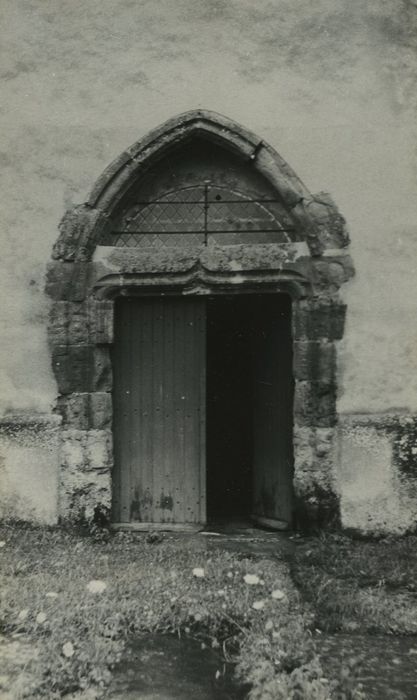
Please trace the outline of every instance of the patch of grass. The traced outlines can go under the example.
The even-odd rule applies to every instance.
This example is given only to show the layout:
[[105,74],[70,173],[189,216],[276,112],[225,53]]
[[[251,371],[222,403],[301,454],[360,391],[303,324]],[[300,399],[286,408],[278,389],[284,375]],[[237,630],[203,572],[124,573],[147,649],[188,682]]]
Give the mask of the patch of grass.
[[324,534],[318,537],[301,540],[297,546],[292,564],[293,579],[314,610],[316,626],[327,631],[356,631],[376,633],[417,634],[417,537],[412,535],[401,538],[388,538],[376,541],[356,540],[344,535]]
[[[225,551],[210,551],[186,540],[165,537],[162,542],[153,542],[151,538],[120,533],[103,542],[74,536],[59,530],[34,530],[11,528],[0,533],[0,539],[7,543],[0,551],[2,560],[0,586],[2,593],[0,616],[3,634],[33,651],[25,661],[25,668],[13,687],[13,698],[59,698],[79,690],[94,688],[98,696],[110,681],[113,667],[117,664],[130,637],[148,632],[187,634],[203,637],[207,642],[224,649],[227,656],[232,652],[240,681],[251,683],[251,700],[331,699],[346,685],[345,679],[332,682],[326,680],[315,655],[309,628],[311,620],[300,606],[299,599],[282,561],[244,559]],[[359,691],[349,689],[344,698],[361,698]],[[247,574],[253,575],[249,584],[245,578]]]

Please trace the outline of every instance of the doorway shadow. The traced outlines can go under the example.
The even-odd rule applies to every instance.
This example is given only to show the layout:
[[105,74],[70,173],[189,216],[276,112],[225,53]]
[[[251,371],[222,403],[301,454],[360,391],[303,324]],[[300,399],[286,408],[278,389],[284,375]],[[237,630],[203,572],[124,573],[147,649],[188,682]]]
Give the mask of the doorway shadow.
[[[272,327],[279,326],[279,346],[276,350],[276,362],[285,367],[286,374],[291,373],[291,330],[290,325],[291,303],[288,296],[277,294],[241,294],[233,296],[214,296],[207,300],[207,447],[207,523],[229,528],[233,524],[237,528],[253,527],[250,515],[254,512],[255,448],[259,451],[260,420],[268,419],[264,409],[259,410],[259,388],[257,384],[262,383],[262,343]],[[292,416],[288,420],[280,421],[280,425],[267,426],[268,430],[291,431]],[[281,454],[268,456],[279,468]],[[291,411],[291,404],[279,408],[283,413]],[[274,449],[281,450],[279,441],[274,443]],[[274,494],[265,494],[265,499],[274,498]],[[281,392],[283,402],[289,399]],[[255,430],[259,440],[256,445]],[[268,397],[262,401],[269,402]]]

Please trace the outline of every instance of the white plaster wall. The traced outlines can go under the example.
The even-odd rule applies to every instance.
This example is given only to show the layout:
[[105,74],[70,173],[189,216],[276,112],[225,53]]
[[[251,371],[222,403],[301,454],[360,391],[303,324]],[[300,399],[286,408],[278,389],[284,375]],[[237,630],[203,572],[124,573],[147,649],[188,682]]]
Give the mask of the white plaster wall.
[[0,410],[48,410],[56,393],[45,342],[44,265],[57,234],[57,224],[67,206],[81,201],[102,169],[124,148],[167,117],[190,108],[207,107],[242,122],[276,147],[313,191],[329,189],[347,219],[351,229],[357,276],[344,293],[349,306],[346,337],[341,348],[340,377],[344,388],[339,407],[341,411],[384,410],[394,407],[417,409],[417,312],[415,158],[415,94],[416,56],[412,21],[417,9],[407,0],[380,0],[370,3],[348,0],[298,0],[164,0],[138,3],[127,0],[2,0],[2,25],[7,29],[1,57],[2,105],[0,109],[1,265],[1,322],[0,379],[2,391]]
[[17,438],[0,437],[0,518],[18,520],[31,521],[41,524],[51,525],[57,523],[57,492],[58,488],[57,479],[58,448],[56,438],[56,430],[46,429],[37,437],[21,435]]
[[396,533],[401,534],[414,527],[417,521],[416,479],[404,481],[393,463],[393,437],[390,432],[375,428],[363,417],[358,419],[351,417],[341,423],[339,431],[340,464],[337,477],[337,485],[340,496],[340,505],[342,526],[366,533]]

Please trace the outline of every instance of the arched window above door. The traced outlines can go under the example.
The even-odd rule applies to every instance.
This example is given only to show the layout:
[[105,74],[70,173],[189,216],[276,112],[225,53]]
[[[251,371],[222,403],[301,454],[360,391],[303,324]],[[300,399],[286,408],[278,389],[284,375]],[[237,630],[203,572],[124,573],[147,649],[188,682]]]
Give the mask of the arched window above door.
[[104,245],[112,245],[120,247],[148,247],[159,248],[164,247],[197,245],[215,243],[219,245],[274,243],[286,243],[290,241],[295,228],[279,201],[265,196],[258,198],[231,188],[207,182],[202,185],[194,185],[163,193],[156,199],[138,201],[122,213],[105,233],[100,243]]
[[282,243],[305,241],[312,257],[320,256],[326,248],[344,248],[350,243],[344,220],[327,194],[312,195],[290,167],[275,150],[255,135],[229,119],[205,110],[196,110],[171,119],[122,153],[99,177],[87,201],[67,211],[60,225],[60,236],[54,247],[53,256],[54,260],[79,261],[92,260],[96,246],[137,247],[154,248],[208,244],[227,246],[235,244]]
[[119,201],[98,244],[121,247],[158,248],[186,247],[215,244],[220,246],[238,244],[289,243],[297,233],[295,223],[290,211],[278,193],[263,176],[254,169],[250,161],[243,159],[223,146],[196,135],[184,143],[175,144],[133,182]]

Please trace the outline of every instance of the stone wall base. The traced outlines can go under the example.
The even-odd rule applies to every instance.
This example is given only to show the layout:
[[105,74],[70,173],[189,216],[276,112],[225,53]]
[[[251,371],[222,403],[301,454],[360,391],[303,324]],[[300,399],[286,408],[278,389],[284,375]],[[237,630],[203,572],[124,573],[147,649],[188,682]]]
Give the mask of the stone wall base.
[[336,528],[340,526],[340,519],[339,496],[337,492],[337,458],[338,452],[336,427],[315,427],[295,425],[294,430],[294,485],[295,527],[304,531],[309,531],[324,528]]
[[[294,484],[296,527],[304,530],[328,527],[337,527],[364,535],[403,534],[417,529],[417,416],[390,414],[343,415],[336,426],[326,427],[294,426]],[[111,505],[112,435],[109,426],[92,429],[70,428],[61,425],[61,415],[11,415],[0,419],[0,518],[12,521],[21,520],[36,524],[77,523],[91,520],[97,508],[107,514]]]
[[340,417],[339,432],[339,451],[337,475],[337,488],[340,498],[341,524],[343,528],[365,534],[375,535],[391,533],[398,534],[416,530],[417,526],[417,416],[394,414],[365,415],[347,415]]
[[56,524],[58,520],[58,497],[59,433],[60,418],[54,415],[26,414],[22,415],[9,415],[0,419],[0,518],[9,521],[27,521],[35,524],[48,525]]
[[110,513],[111,501],[112,436],[111,430],[88,430],[66,429],[62,431],[61,463],[59,485],[59,508],[60,522],[79,523],[90,521],[94,516],[97,508],[102,513]]

